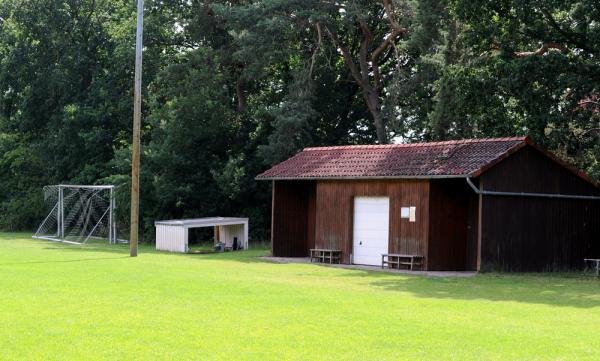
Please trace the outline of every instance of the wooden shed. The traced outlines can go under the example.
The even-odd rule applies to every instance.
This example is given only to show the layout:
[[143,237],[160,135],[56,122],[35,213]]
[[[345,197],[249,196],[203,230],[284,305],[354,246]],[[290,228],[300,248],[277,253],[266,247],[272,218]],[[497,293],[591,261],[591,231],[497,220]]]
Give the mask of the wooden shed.
[[590,178],[533,143],[529,137],[513,137],[410,144],[342,146],[308,148],[259,175],[256,179],[272,181],[272,210],[271,243],[273,257],[307,257],[311,248],[341,249],[341,262],[346,263],[381,265],[381,253],[417,254],[424,258],[423,268],[429,270],[534,271],[557,271],[583,268],[583,258],[600,258],[600,189]]

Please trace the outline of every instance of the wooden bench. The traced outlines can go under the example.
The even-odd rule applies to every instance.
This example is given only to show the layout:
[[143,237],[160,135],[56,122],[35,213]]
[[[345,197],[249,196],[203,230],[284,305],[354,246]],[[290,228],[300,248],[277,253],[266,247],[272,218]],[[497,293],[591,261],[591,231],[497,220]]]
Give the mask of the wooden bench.
[[397,254],[382,254],[382,263],[381,267],[384,268],[387,266],[387,268],[396,269],[401,269],[405,267],[410,270],[414,270],[415,266],[419,266],[421,270],[423,266],[423,261],[424,257],[419,255]]
[[600,259],[584,259],[585,267],[586,265],[585,270],[589,269],[588,268],[588,264],[592,264],[595,266],[592,268],[595,268],[596,276],[600,277]]
[[325,249],[310,249],[310,258],[311,264],[315,260],[322,263],[331,263],[329,264],[338,263],[339,265],[341,258],[341,250]]

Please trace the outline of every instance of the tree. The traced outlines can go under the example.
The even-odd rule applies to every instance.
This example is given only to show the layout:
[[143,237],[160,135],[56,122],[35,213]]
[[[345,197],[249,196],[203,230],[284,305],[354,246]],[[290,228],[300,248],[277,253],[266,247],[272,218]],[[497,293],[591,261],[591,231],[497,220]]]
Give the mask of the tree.
[[[380,3],[368,1],[334,2],[328,3],[330,8],[325,18],[316,20],[315,27],[319,37],[319,44],[323,33],[329,38],[342,57],[354,80],[360,88],[366,105],[371,115],[377,134],[377,138],[380,143],[388,143],[388,134],[385,121],[382,114],[382,92],[384,88],[385,76],[381,68],[393,66],[395,58],[394,47],[400,37],[408,32],[407,26],[402,23],[408,23],[409,13],[405,3],[395,7],[391,0],[383,0]],[[351,36],[357,32],[360,36]]]
[[[41,186],[61,182],[94,183],[112,173],[110,164],[116,149],[127,146],[131,115],[133,59],[134,10],[128,2],[59,0],[22,2],[7,0],[0,3],[0,141],[3,152],[0,156],[0,188],[11,192],[0,192],[0,213],[12,215],[1,219],[4,227],[33,227],[33,219],[39,218],[41,214],[33,214],[35,207],[22,207],[36,199],[41,199]],[[171,55],[155,43],[165,43],[174,33],[169,27],[175,20],[165,21],[160,3],[151,1],[148,19],[147,37],[151,44],[147,53],[146,78],[151,80],[161,62]],[[20,206],[23,210],[15,211]]]
[[[589,153],[598,146],[581,136],[597,126],[590,108],[582,108],[579,102],[597,95],[599,87],[600,61],[600,29],[596,25],[600,19],[600,9],[595,2],[578,0],[560,1],[547,0],[543,1],[517,0],[499,2],[454,0],[450,3],[453,15],[464,25],[462,34],[468,47],[468,56],[459,63],[447,68],[438,95],[438,107],[432,119],[468,119],[468,135],[530,134],[537,141],[571,159],[593,174],[598,172],[597,151]],[[452,122],[437,122],[441,125],[439,137],[452,137],[458,134]]]

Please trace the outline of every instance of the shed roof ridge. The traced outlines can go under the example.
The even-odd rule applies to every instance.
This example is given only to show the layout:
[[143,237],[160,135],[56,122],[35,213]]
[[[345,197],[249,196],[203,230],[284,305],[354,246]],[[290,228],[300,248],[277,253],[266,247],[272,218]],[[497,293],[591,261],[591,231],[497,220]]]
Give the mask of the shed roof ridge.
[[422,147],[442,146],[447,145],[454,145],[489,142],[508,142],[521,141],[523,142],[528,141],[529,137],[525,136],[518,137],[510,137],[488,138],[481,138],[465,139],[444,141],[411,143],[389,144],[374,144],[350,145],[332,146],[310,147],[304,148],[303,151],[339,150],[371,149],[415,148]]

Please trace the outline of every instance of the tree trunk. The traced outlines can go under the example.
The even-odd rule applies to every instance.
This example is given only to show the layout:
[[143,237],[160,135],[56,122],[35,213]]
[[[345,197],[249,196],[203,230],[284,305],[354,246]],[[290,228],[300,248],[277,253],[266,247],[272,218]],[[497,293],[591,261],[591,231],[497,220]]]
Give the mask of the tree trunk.
[[372,89],[363,89],[363,95],[366,103],[373,119],[374,125],[375,125],[378,142],[381,144],[388,144],[388,139],[386,129],[381,111],[381,105],[378,92]]
[[246,99],[243,87],[243,82],[241,79],[237,79],[235,87],[237,100],[237,108],[238,112],[242,112],[245,111],[246,107]]

